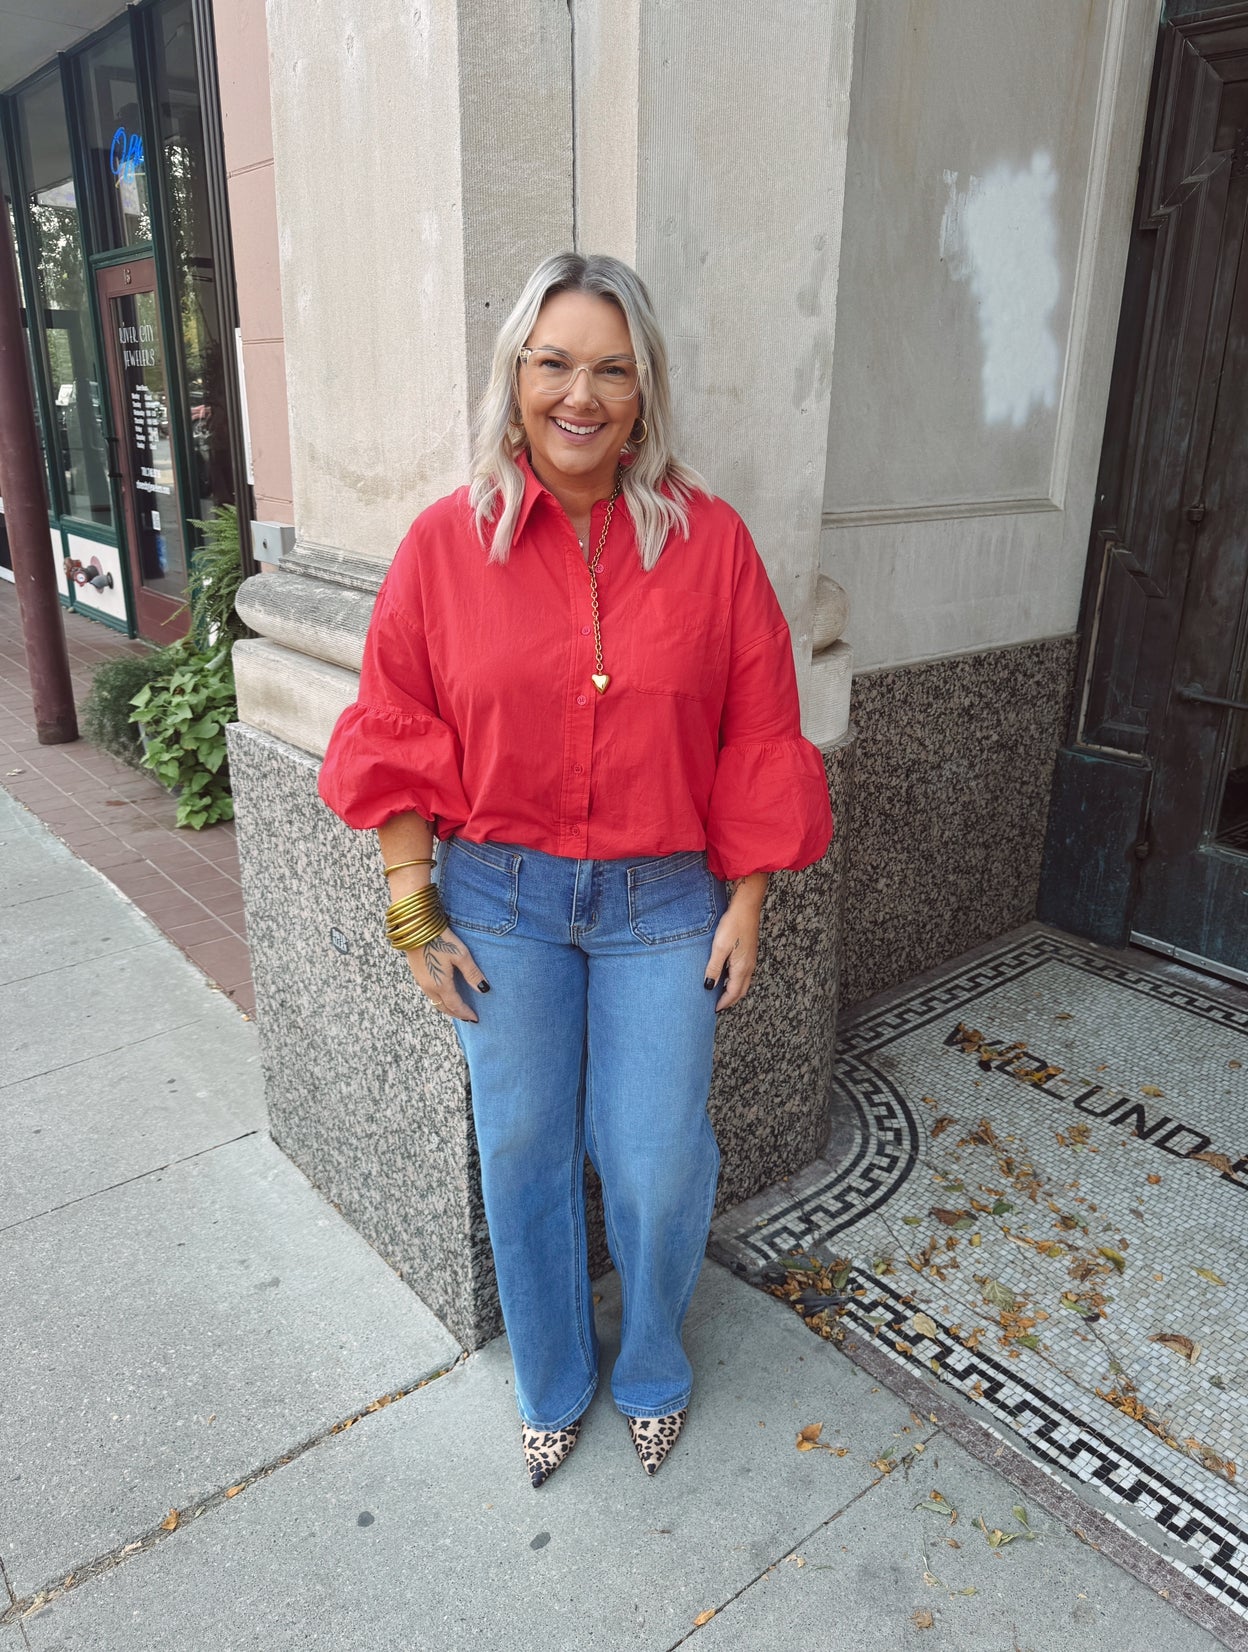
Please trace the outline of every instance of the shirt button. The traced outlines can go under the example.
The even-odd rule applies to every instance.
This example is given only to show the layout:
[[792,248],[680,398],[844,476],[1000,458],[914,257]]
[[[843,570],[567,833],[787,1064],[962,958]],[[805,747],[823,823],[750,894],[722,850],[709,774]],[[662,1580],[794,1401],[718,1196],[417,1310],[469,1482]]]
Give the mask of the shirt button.
[[587,703],[587,697],[583,694],[578,694],[576,698],[576,703],[582,706]]
[[591,627],[587,626],[581,626],[581,635],[589,635]]
[[574,773],[578,775],[582,774],[584,770],[583,764],[577,763],[574,766]]

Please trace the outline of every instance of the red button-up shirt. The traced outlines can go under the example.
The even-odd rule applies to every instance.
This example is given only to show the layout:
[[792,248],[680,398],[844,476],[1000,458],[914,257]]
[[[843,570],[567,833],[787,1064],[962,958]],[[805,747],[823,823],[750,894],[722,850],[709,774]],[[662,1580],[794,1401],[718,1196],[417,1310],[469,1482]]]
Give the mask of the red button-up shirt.
[[[332,734],[319,778],[320,796],[352,828],[372,828],[407,810],[433,821],[436,835],[522,844],[554,855],[601,860],[706,848],[710,870],[721,878],[809,865],[824,854],[834,828],[821,754],[802,734],[789,629],[756,548],[738,514],[722,500],[697,495],[689,502],[690,538],[673,533],[651,572],[642,568],[629,511],[619,503],[597,571],[603,664],[611,684],[601,696],[590,681],[595,662],[588,568],[566,512],[522,460],[527,485],[508,562],[491,565],[476,530],[466,487],[427,508],[411,526],[382,585],[367,634],[357,703],[343,711]],[[594,505],[588,545],[597,546],[606,506]]]

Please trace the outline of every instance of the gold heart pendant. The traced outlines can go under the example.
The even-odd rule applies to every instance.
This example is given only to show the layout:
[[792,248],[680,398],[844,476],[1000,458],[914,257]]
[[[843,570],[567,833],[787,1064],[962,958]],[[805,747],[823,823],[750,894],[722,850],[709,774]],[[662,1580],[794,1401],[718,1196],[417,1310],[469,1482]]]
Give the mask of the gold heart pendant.
[[600,694],[605,692],[610,681],[609,675],[604,673],[592,673],[591,680]]

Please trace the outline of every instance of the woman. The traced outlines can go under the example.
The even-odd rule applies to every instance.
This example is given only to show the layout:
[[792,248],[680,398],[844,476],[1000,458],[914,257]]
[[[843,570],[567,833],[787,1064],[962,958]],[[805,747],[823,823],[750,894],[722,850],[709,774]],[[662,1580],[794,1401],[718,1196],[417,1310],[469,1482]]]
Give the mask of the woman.
[[451,1018],[468,1064],[486,1213],[513,1358],[525,1464],[535,1488],[568,1456],[598,1381],[598,1350],[586,1256],[583,1167],[586,1150],[602,1181],[609,1247],[623,1287],[621,1345],[610,1385],[645,1470],[654,1474],[686,1419],[692,1372],[680,1336],[708,1236],[720,1156],[707,1113],[715,1018],[741,1000],[752,980],[769,871],[807,866],[825,853],[833,826],[820,754],[802,735],[788,626],[743,522],[672,454],[666,353],[646,288],[621,261],[566,253],[541,263],[500,332],[478,423],[471,485],[432,505],[414,521],[381,588],[367,638],[358,701],[339,718],[320,774],[320,796],[353,828],[377,828],[391,899],[386,928],[428,1001]]

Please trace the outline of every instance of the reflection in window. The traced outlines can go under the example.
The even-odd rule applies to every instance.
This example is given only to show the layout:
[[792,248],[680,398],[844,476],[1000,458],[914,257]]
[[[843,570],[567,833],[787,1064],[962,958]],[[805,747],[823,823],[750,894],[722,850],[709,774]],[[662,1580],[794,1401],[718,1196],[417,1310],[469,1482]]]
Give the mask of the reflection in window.
[[[0,214],[0,221],[5,225],[15,247],[17,238],[16,213],[6,150],[0,141],[0,196],[3,200],[3,210]],[[29,309],[24,277],[20,261],[16,259],[19,302],[32,382],[37,382],[37,372],[32,352]],[[46,436],[41,421],[36,418],[43,462],[43,484],[45,504],[47,500],[48,481]],[[6,536],[0,517],[0,568],[11,569]]]
[[161,158],[165,170],[176,287],[189,401],[192,470],[199,497],[198,514],[235,499],[224,377],[225,369],[217,293],[218,272],[213,257],[208,201],[207,166],[190,0],[168,0],[151,13],[155,39],[156,87]]
[[97,45],[84,52],[77,62],[83,96],[87,170],[98,228],[96,252],[151,241],[146,142],[141,123],[129,23],[124,22]]
[[27,192],[39,305],[42,309],[42,343],[50,370],[52,439],[56,450],[56,470],[63,481],[63,506],[67,514],[111,529],[113,518],[101,422],[101,381],[96,359],[60,77],[55,70],[17,96],[16,105],[23,176]]

